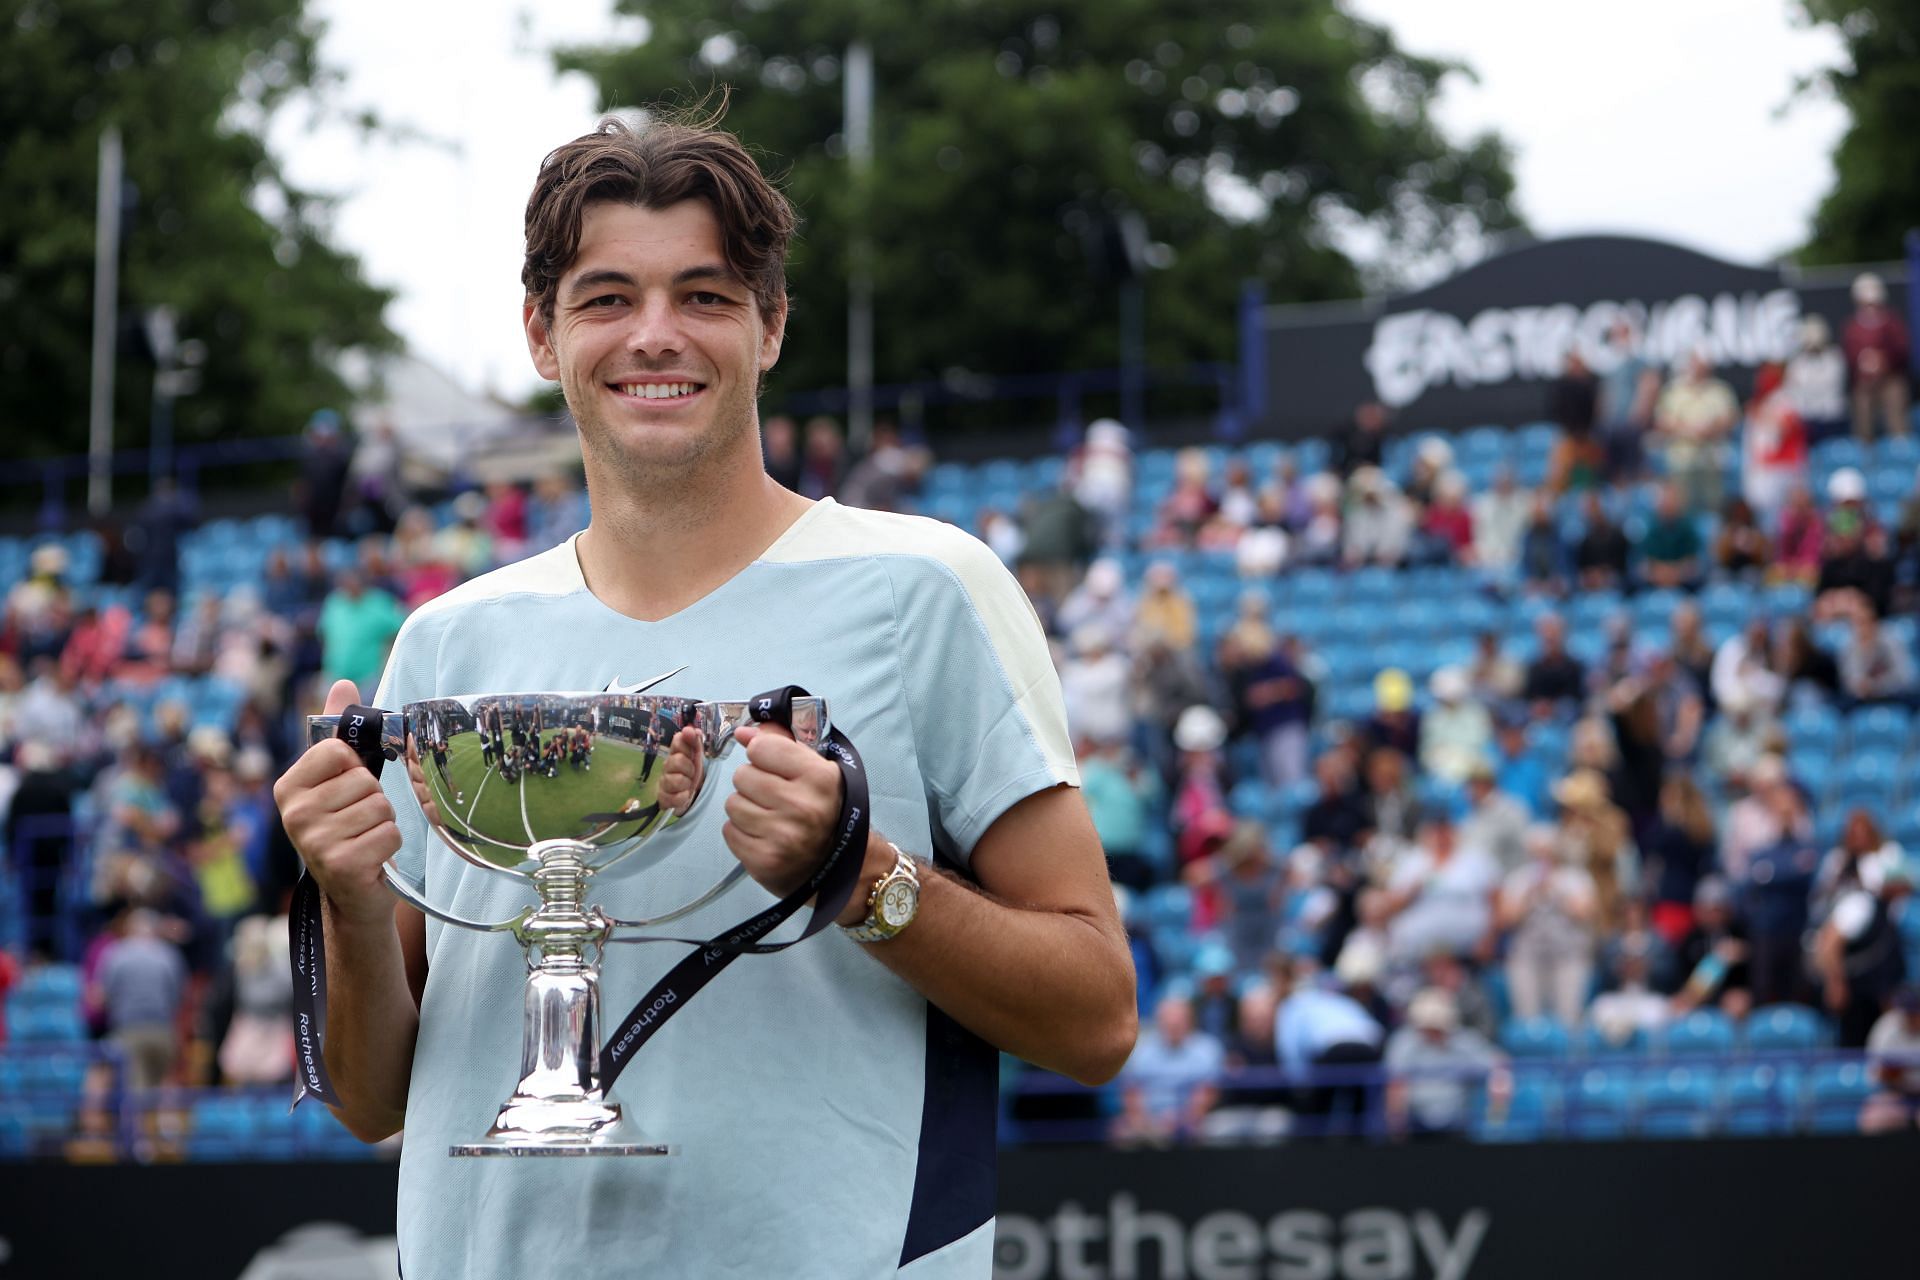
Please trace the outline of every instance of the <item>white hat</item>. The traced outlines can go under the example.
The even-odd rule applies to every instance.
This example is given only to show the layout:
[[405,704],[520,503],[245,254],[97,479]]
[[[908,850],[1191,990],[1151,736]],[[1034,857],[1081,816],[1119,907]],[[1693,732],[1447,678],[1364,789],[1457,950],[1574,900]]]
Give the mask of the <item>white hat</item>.
[[1194,705],[1186,708],[1179,716],[1173,734],[1175,745],[1183,752],[1207,752],[1216,750],[1225,742],[1226,726],[1218,712],[1206,705]]
[[1123,448],[1127,447],[1129,436],[1128,429],[1115,419],[1098,419],[1087,428],[1087,443],[1106,447]]
[[1430,680],[1430,690],[1435,697],[1445,702],[1455,702],[1465,698],[1471,689],[1467,675],[1458,666],[1447,666],[1436,669]]
[[1885,302],[1887,294],[1884,282],[1877,274],[1870,272],[1863,272],[1854,279],[1851,289],[1853,300],[1860,305],[1877,305]]
[[1830,500],[1837,503],[1864,500],[1867,493],[1867,487],[1863,474],[1855,467],[1842,467],[1835,471],[1829,479],[1828,494]]
[[30,557],[30,571],[36,576],[59,576],[67,571],[69,564],[69,556],[65,547],[57,543],[48,543],[35,548]]
[[1088,567],[1084,581],[1087,590],[1095,596],[1106,597],[1117,593],[1124,583],[1124,572],[1117,562],[1107,557],[1096,560]]
[[1407,1021],[1414,1027],[1422,1030],[1451,1031],[1457,1027],[1459,1015],[1456,1001],[1452,994],[1442,988],[1430,987],[1419,991],[1410,1002]]
[[1376,983],[1385,967],[1385,957],[1380,944],[1364,936],[1349,936],[1335,963],[1335,975],[1341,984],[1348,987],[1370,985]]
[[1421,440],[1417,450],[1418,458],[1438,469],[1450,466],[1454,457],[1453,450],[1447,441],[1437,436],[1427,436]]

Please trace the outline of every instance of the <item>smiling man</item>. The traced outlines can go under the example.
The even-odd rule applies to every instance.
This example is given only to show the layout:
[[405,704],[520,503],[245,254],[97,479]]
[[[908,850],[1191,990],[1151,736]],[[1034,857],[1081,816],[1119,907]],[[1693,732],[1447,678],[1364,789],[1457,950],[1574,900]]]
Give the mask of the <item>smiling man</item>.
[[[736,139],[705,122],[627,127],[612,119],[546,157],[527,208],[524,324],[535,367],[560,383],[578,427],[593,515],[589,528],[558,548],[472,581],[415,612],[398,639],[375,701],[385,707],[457,692],[595,689],[686,664],[659,692],[727,698],[792,683],[822,694],[867,763],[873,830],[841,929],[729,968],[636,1056],[614,1091],[636,1133],[676,1148],[670,1158],[450,1159],[447,1145],[475,1137],[511,1080],[520,1033],[521,961],[517,948],[395,908],[378,877],[388,857],[466,915],[493,919],[524,904],[509,880],[477,871],[431,841],[399,769],[377,782],[339,741],[312,748],[275,788],[288,830],[325,895],[330,1019],[325,1055],[347,1125],[368,1140],[405,1128],[397,1227],[407,1280],[591,1269],[688,1277],[986,1277],[991,1271],[997,1048],[1092,1083],[1116,1074],[1135,1040],[1133,974],[1096,836],[1080,797],[1058,684],[1030,605],[987,547],[945,524],[810,501],[773,482],[762,465],[756,396],[786,337],[785,257],[795,215]],[[842,786],[837,766],[772,728],[749,730],[721,824],[712,814],[648,874],[597,880],[596,899],[611,915],[636,916],[738,862],[768,896],[802,883],[824,857]],[[602,970],[606,1006],[625,1009],[680,957],[667,948],[624,948]],[[684,923],[689,933],[725,928],[754,907],[732,896]],[[344,681],[328,694],[329,712],[358,700]]]

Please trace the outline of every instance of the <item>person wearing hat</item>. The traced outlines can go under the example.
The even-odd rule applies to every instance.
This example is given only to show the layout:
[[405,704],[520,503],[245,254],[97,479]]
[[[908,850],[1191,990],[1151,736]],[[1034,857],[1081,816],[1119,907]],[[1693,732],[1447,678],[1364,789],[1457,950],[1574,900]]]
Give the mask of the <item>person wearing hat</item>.
[[1863,441],[1872,439],[1877,411],[1886,435],[1903,436],[1909,434],[1909,377],[1910,343],[1907,329],[1897,313],[1889,306],[1886,285],[1878,275],[1864,272],[1853,281],[1852,294],[1856,309],[1844,329],[1843,340],[1851,383],[1852,424],[1855,436]]
[[1566,864],[1584,869],[1592,879],[1595,906],[1592,919],[1603,932],[1615,930],[1623,923],[1627,904],[1637,881],[1638,854],[1627,813],[1613,801],[1608,777],[1596,769],[1582,767],[1574,770],[1553,787],[1553,796],[1561,808],[1560,826],[1563,858]]
[[1895,580],[1895,568],[1887,535],[1868,504],[1866,482],[1856,468],[1840,468],[1829,480],[1828,494],[1830,502],[1815,589],[1814,618],[1821,622],[1847,619],[1852,611],[1864,605],[1883,618],[1890,611]]
[[1483,1077],[1495,1109],[1511,1097],[1512,1081],[1504,1056],[1480,1033],[1460,1026],[1458,1007],[1450,991],[1431,986],[1416,993],[1408,1007],[1407,1022],[1388,1039],[1383,1060],[1389,1075],[1386,1098],[1387,1121],[1392,1132],[1417,1139],[1449,1137],[1462,1133],[1470,1121],[1476,1077]]
[[1501,788],[1495,764],[1489,755],[1480,755],[1468,767],[1465,784],[1466,808],[1460,820],[1460,838],[1463,843],[1485,850],[1505,873],[1518,869],[1525,860],[1524,835],[1530,820],[1527,804]]
[[1125,637],[1133,625],[1134,603],[1125,586],[1124,572],[1119,562],[1109,557],[1103,557],[1091,563],[1082,579],[1060,603],[1053,620],[1054,629],[1061,635],[1072,636],[1082,625],[1095,624],[1106,628],[1109,637]]
[[1467,504],[1469,491],[1467,480],[1459,471],[1450,469],[1441,473],[1435,480],[1420,523],[1421,547],[1420,563],[1473,565],[1475,561],[1473,515]]
[[[1226,740],[1226,726],[1221,714],[1208,705],[1196,704],[1181,711],[1173,731],[1173,743],[1179,754],[1177,780],[1172,794],[1169,818],[1175,838],[1175,848],[1181,866],[1186,867],[1218,851],[1234,825],[1226,800],[1227,782],[1221,749]],[[1198,928],[1212,925],[1212,912],[1204,912],[1194,921]]]
[[1364,466],[1354,472],[1349,485],[1349,501],[1342,533],[1341,563],[1350,569],[1370,565],[1395,568],[1405,563],[1415,530],[1414,507],[1380,467]]
[[1193,650],[1197,634],[1197,613],[1191,596],[1181,587],[1177,570],[1168,561],[1156,561],[1147,568],[1144,577],[1144,587],[1135,610],[1134,633],[1138,644],[1159,638],[1178,653]]
[[1668,474],[1680,490],[1688,513],[1718,511],[1723,494],[1722,466],[1727,443],[1739,418],[1739,405],[1730,386],[1716,377],[1705,349],[1691,351],[1664,389],[1655,408],[1655,434],[1664,449]]
[[1275,1018],[1275,1051],[1280,1066],[1297,1082],[1296,1111],[1312,1120],[1304,1132],[1367,1133],[1377,1120],[1373,1113],[1378,1092],[1366,1078],[1381,1059],[1385,1033],[1382,1026],[1347,990],[1344,976],[1336,983],[1322,982],[1316,965],[1310,960],[1296,960],[1288,972],[1288,984]]
[[1594,998],[1585,1018],[1609,1048],[1620,1049],[1637,1037],[1650,1039],[1661,1031],[1675,1015],[1675,1002],[1652,986],[1656,948],[1648,936],[1627,937],[1612,951],[1610,987]]
[[1450,665],[1437,669],[1428,684],[1436,703],[1421,719],[1419,759],[1424,772],[1455,786],[1464,782],[1475,763],[1483,759],[1493,743],[1492,723],[1486,707],[1472,698],[1468,676],[1462,668]]
[[1828,322],[1820,315],[1806,315],[1800,322],[1797,351],[1787,361],[1783,386],[1789,402],[1805,424],[1809,446],[1839,435],[1848,428],[1847,369],[1846,357],[1832,342]]
[[1880,1088],[1863,1106],[1859,1122],[1862,1133],[1882,1133],[1909,1130],[1920,1123],[1920,982],[1910,981],[1895,989],[1883,1014],[1875,1022],[1866,1041],[1874,1079]]
[[1131,662],[1114,648],[1111,635],[1103,623],[1086,621],[1072,632],[1070,652],[1060,666],[1061,689],[1068,713],[1068,723],[1074,735],[1103,743],[1123,743],[1131,739],[1133,727],[1132,708],[1129,693]]
[[1390,747],[1411,758],[1417,754],[1419,747],[1421,713],[1413,706],[1414,690],[1412,679],[1400,668],[1388,668],[1377,673],[1373,682],[1375,710],[1362,727],[1361,736],[1368,745]]

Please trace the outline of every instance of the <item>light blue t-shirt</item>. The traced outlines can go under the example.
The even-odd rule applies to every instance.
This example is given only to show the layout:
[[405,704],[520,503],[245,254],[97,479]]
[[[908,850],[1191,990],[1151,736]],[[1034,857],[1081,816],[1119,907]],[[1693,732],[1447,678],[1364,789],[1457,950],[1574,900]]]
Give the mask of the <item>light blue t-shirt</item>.
[[[997,1053],[950,1021],[857,944],[831,929],[781,954],[740,957],[639,1052],[611,1091],[636,1139],[673,1145],[670,1157],[450,1158],[448,1144],[480,1139],[519,1077],[524,952],[513,940],[427,922],[428,970],[405,1127],[397,1221],[406,1280],[442,1280],[570,1272],[720,1278],[987,1277],[992,1267]],[[400,635],[376,704],[479,692],[587,692],[688,668],[649,693],[738,700],[789,683],[819,695],[866,761],[875,829],[906,849],[965,867],[978,837],[1013,803],[1077,779],[1057,680],[1030,604],[993,553],[968,535],[931,520],[850,509],[820,501],[755,562],[703,599],[660,622],[639,622],[605,606],[585,587],[573,541],[475,580],[419,609]],[[696,896],[734,863],[719,834],[735,750],[681,829],[594,878],[589,898],[613,916],[637,919]],[[503,920],[535,900],[526,884],[464,863],[428,831],[400,768],[382,775],[402,822],[401,869],[424,880],[429,901],[473,920]],[[602,966],[602,1036],[687,949],[611,946]],[[697,938],[731,927],[773,900],[749,881],[672,927]]]

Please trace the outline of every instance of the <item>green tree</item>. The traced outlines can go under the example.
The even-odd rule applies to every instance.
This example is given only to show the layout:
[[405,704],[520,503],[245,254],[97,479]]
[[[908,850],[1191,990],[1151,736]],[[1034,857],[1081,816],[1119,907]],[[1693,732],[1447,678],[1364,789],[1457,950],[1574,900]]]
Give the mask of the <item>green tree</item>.
[[1809,21],[1834,26],[1847,47],[1847,65],[1824,72],[1818,79],[1847,110],[1852,120],[1834,155],[1835,183],[1815,213],[1810,241],[1800,255],[1809,263],[1858,263],[1899,257],[1904,234],[1920,226],[1920,155],[1914,144],[1920,130],[1920,0],[1797,0]]
[[[364,282],[357,260],[329,246],[323,231],[327,202],[288,183],[261,138],[275,111],[296,100],[314,102],[327,77],[317,61],[318,26],[295,0],[0,0],[0,288],[0,437],[7,458],[81,452],[87,447],[98,138],[109,122],[123,132],[126,177],[137,198],[125,220],[120,307],[134,329],[142,309],[165,305],[177,311],[180,337],[206,347],[199,388],[176,404],[175,436],[182,443],[296,430],[316,406],[346,406],[347,390],[333,367],[341,349],[396,345],[381,316],[389,294]],[[115,443],[125,449],[147,440],[153,368],[124,343],[116,377]]]
[[[938,0],[880,5],[860,0],[620,0],[620,9],[646,20],[649,35],[638,47],[563,50],[558,65],[590,74],[608,104],[642,105],[731,87],[727,125],[770,160],[805,219],[791,267],[794,323],[775,390],[833,386],[844,382],[847,266],[854,229],[863,216],[874,250],[877,376],[882,382],[942,375],[956,369],[1002,374],[1117,364],[1117,291],[1090,278],[1084,233],[1090,221],[1121,207],[1141,213],[1162,265],[1147,282],[1148,359],[1157,365],[1233,356],[1235,297],[1243,279],[1259,277],[1274,301],[1354,297],[1363,283],[1350,243],[1369,242],[1391,263],[1473,253],[1486,234],[1516,226],[1508,151],[1495,136],[1456,146],[1435,126],[1430,107],[1450,64],[1407,54],[1384,28],[1353,17],[1332,0]],[[851,181],[842,133],[842,54],[856,35],[870,43],[875,63],[874,163],[865,183]]]

